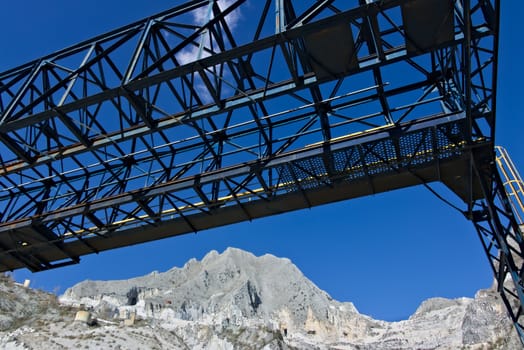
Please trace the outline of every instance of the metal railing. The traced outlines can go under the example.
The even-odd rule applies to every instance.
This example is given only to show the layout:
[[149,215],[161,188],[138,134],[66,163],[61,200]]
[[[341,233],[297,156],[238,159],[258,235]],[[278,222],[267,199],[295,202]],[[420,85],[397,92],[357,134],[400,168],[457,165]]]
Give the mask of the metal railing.
[[518,223],[521,228],[524,226],[524,182],[517,168],[510,157],[506,149],[500,146],[496,146],[496,159],[497,165],[501,174],[506,192]]

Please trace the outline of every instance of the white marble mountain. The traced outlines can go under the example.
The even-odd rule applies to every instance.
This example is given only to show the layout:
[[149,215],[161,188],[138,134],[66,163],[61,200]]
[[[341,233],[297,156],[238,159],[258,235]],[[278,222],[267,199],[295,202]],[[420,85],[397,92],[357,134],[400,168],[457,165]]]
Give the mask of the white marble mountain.
[[[9,316],[0,316],[0,348],[15,349],[60,349],[67,348],[110,349],[416,349],[518,349],[520,344],[496,292],[492,290],[480,290],[474,299],[464,298],[453,300],[438,298],[425,301],[408,320],[397,322],[385,322],[360,314],[352,304],[335,301],[306,278],[289,260],[267,255],[259,257],[238,249],[229,248],[221,254],[213,250],[201,261],[191,260],[181,268],[121,281],[84,281],[67,290],[58,302],[51,302],[50,296],[21,298],[24,294],[37,292],[10,285],[23,292],[14,292],[10,302],[6,303],[2,294],[10,293],[9,288],[0,289],[0,312]],[[72,321],[75,311],[80,307],[90,310],[98,322],[92,326]],[[24,310],[24,304],[37,311],[24,314],[9,315],[8,310]],[[135,317],[136,321],[132,326],[123,326],[123,320]]]

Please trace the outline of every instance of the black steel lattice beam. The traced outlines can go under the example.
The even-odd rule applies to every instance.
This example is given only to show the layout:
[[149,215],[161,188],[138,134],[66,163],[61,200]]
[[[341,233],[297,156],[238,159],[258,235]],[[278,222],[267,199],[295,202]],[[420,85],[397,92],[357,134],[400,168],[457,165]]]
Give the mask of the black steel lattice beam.
[[[522,250],[508,243],[508,238],[520,242],[507,207],[493,167],[497,65],[500,5],[498,0],[384,0],[380,1],[342,0],[268,0],[249,3],[260,13],[259,21],[242,22],[242,31],[235,26],[248,6],[245,0],[229,2],[202,0],[189,2],[0,74],[0,207],[0,268],[11,269],[22,267],[41,270],[76,262],[81,255],[329,202],[434,181],[442,181],[465,202],[467,217],[474,221],[500,284],[500,291],[514,322],[523,340],[520,316],[523,302],[520,279]],[[502,282],[511,274],[516,292]],[[274,5],[277,22],[270,14]],[[202,12],[210,15],[202,21]]]

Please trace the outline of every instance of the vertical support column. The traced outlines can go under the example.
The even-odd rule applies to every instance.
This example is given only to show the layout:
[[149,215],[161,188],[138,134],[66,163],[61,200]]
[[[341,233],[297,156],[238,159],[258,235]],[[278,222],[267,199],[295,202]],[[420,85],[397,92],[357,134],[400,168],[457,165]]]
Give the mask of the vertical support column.
[[498,291],[508,311],[510,317],[524,346],[524,283],[523,279],[524,267],[524,243],[520,229],[514,215],[502,181],[494,162],[482,163],[473,157],[474,173],[478,178],[485,198],[479,203],[475,203],[481,208],[471,212],[470,218],[474,224],[493,271],[498,287]]
[[275,32],[277,34],[281,33],[286,30],[285,29],[286,22],[285,21],[285,11],[284,4],[285,0],[275,0],[275,4],[276,8],[275,11],[276,17],[275,21],[276,25]]
[[[206,44],[210,45],[211,44],[206,42],[206,35],[209,35],[209,29],[207,28],[201,32],[199,47],[197,58],[195,59],[199,60],[203,58],[204,56],[204,51]],[[206,24],[212,20],[213,16],[213,11],[212,11],[215,0],[209,0],[209,2],[206,17]]]

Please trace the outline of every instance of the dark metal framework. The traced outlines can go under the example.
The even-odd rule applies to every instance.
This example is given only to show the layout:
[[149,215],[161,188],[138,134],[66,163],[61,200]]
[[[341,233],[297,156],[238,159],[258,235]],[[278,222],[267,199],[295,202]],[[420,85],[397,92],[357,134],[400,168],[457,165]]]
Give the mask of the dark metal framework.
[[[0,271],[25,267],[38,271],[78,262],[81,255],[321,204],[441,180],[465,202],[465,215],[475,223],[500,286],[499,290],[523,340],[521,319],[524,302],[522,283],[522,241],[494,164],[494,139],[499,0],[299,0],[195,0],[0,74]],[[501,283],[511,275],[512,285]]]

